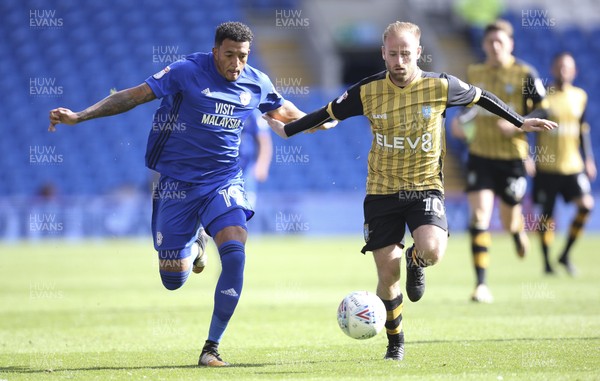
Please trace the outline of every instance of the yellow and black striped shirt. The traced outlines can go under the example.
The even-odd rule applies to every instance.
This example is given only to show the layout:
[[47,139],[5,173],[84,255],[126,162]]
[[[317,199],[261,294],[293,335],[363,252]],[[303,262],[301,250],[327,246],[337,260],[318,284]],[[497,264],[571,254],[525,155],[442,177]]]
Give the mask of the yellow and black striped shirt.
[[[543,85],[534,68],[523,62],[513,57],[508,65],[501,67],[496,67],[486,64],[477,64],[468,66],[467,81],[475,86],[493,93],[500,99],[506,103],[519,114],[525,115],[533,111],[543,100],[545,91]],[[475,126],[473,139],[469,145],[470,153],[486,158],[502,160],[525,159],[528,155],[528,143],[526,133],[518,131],[509,138],[497,127],[499,117],[481,108],[477,108],[477,114],[474,120]]]
[[336,100],[328,103],[327,112],[332,119],[342,120],[352,116],[363,115],[369,119],[373,137],[368,159],[367,194],[383,195],[396,193],[401,190],[443,190],[442,166],[445,153],[445,137],[444,120],[446,107],[455,106],[470,106],[479,100],[482,90],[461,81],[455,77],[442,73],[422,72],[420,76],[404,88],[397,87],[390,79],[388,72],[384,71],[373,76],[366,78],[352,87]]
[[581,133],[588,132],[589,127],[584,118],[587,101],[587,93],[582,89],[566,84],[561,91],[554,87],[549,87],[547,98],[549,106],[549,118],[559,124],[558,128],[544,133],[538,134],[536,138],[536,145],[534,158],[537,169],[546,172],[566,175],[579,173],[584,170],[584,163],[580,152],[581,140]]

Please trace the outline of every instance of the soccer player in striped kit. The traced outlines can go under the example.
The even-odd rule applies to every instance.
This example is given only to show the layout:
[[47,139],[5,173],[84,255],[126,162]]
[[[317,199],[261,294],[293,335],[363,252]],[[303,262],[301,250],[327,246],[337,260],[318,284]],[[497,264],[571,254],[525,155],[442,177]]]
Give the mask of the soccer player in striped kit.
[[[521,203],[526,193],[527,182],[526,175],[532,175],[535,169],[530,157],[527,137],[525,133],[503,119],[481,108],[473,108],[459,115],[453,122],[454,129],[472,120],[475,126],[473,138],[469,143],[468,171],[466,192],[470,208],[470,221],[471,249],[476,279],[476,286],[470,298],[475,302],[490,303],[494,300],[486,279],[489,262],[489,248],[492,242],[489,229],[496,195],[500,199],[499,208],[500,219],[505,230],[513,236],[517,257],[524,258],[528,250],[529,245]],[[546,118],[547,103],[544,99],[545,89],[535,69],[512,55],[514,45],[512,25],[504,20],[498,20],[485,27],[482,46],[486,56],[485,62],[468,66],[467,81],[496,94],[502,100],[518,113],[532,117]]]
[[447,107],[478,105],[504,118],[526,131],[541,131],[554,128],[557,124],[543,119],[524,119],[491,93],[463,82],[457,78],[443,73],[424,72],[416,65],[421,53],[419,26],[406,22],[396,22],[389,25],[383,33],[382,57],[385,62],[387,70],[366,78],[349,88],[345,93],[322,108],[286,125],[270,117],[265,116],[272,128],[279,136],[286,138],[300,132],[318,127],[325,122],[363,115],[368,118],[374,136],[368,158],[368,173],[364,206],[364,236],[366,244],[362,249],[363,253],[372,251],[378,275],[377,294],[383,301],[387,311],[386,327],[388,343],[385,359],[402,360],[404,356],[404,334],[402,326],[403,295],[400,286],[400,261],[404,245],[405,225],[409,226],[414,242],[406,251],[406,292],[409,299],[415,303],[423,296],[425,289],[424,268],[438,262],[443,256],[447,247],[448,227],[445,213],[442,171],[445,148],[444,116]]
[[570,225],[566,242],[558,260],[559,264],[563,265],[570,275],[576,275],[576,269],[570,258],[571,247],[581,234],[595,202],[591,192],[590,180],[594,180],[597,175],[590,134],[590,127],[585,118],[588,97],[586,91],[572,85],[576,75],[576,63],[571,53],[563,52],[554,57],[552,65],[553,84],[548,87],[547,94],[549,119],[556,121],[560,128],[536,137],[536,172],[533,184],[534,202],[541,207],[541,215],[536,224],[540,231],[541,244],[544,262],[544,270],[548,275],[553,273],[549,252],[554,236],[555,225],[553,215],[556,198],[560,194],[566,202],[573,202],[577,207],[577,212]]

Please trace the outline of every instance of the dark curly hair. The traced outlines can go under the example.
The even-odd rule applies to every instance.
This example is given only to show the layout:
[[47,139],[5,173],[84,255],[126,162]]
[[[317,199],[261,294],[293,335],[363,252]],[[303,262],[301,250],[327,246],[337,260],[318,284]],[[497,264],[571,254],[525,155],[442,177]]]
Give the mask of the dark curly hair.
[[216,29],[215,38],[215,47],[220,46],[225,39],[229,39],[236,42],[247,42],[251,43],[253,38],[253,34],[248,26],[240,22],[230,22],[221,23]]

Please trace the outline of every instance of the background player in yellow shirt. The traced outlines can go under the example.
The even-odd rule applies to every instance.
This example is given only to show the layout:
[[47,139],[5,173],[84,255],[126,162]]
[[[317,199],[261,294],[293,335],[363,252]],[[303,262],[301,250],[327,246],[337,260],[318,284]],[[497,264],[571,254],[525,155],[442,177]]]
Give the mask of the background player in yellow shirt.
[[[490,303],[494,300],[486,282],[486,273],[489,262],[488,248],[492,244],[489,229],[496,195],[500,198],[499,212],[503,228],[513,236],[518,257],[525,257],[529,243],[524,227],[521,202],[526,192],[526,166],[529,148],[526,134],[506,121],[481,108],[473,108],[455,119],[452,124],[453,131],[459,129],[461,124],[474,122],[474,134],[469,146],[467,189],[467,196],[470,208],[470,222],[471,248],[476,276],[476,287],[471,297],[473,301]],[[519,114],[538,117],[546,117],[544,99],[545,89],[535,70],[527,64],[515,58],[512,54],[514,45],[512,25],[505,20],[499,20],[484,28],[483,47],[486,57],[485,62],[469,66],[467,77],[468,82],[495,94]],[[529,175],[534,173],[533,163],[530,162]]]
[[[576,63],[571,54],[564,52],[559,54],[553,59],[552,72],[554,83],[548,88],[549,118],[559,124],[559,128],[547,134],[537,136],[535,153],[536,173],[533,186],[534,201],[541,206],[541,215],[535,225],[540,229],[542,250],[546,273],[554,273],[549,258],[550,246],[553,240],[555,223],[552,218],[557,195],[561,194],[565,201],[574,203],[577,207],[577,212],[570,226],[566,244],[558,261],[560,264],[564,265],[569,274],[574,275],[575,269],[569,256],[572,245],[581,233],[590,213],[594,206],[594,200],[591,194],[590,180],[594,180],[596,176],[596,168],[592,148],[589,126],[585,119],[585,112],[587,104],[587,95],[585,91],[572,85],[576,75]],[[579,149],[583,152],[583,158]]]

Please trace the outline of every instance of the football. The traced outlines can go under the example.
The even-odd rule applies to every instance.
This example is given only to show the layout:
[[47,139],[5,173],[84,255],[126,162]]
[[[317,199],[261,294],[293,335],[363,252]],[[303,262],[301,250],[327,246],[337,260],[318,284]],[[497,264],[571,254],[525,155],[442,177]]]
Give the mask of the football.
[[380,298],[375,294],[367,291],[354,291],[347,295],[341,302],[338,308],[337,316],[339,326],[345,334],[352,338],[360,340],[371,338],[377,335],[384,327],[387,313],[384,305]]

